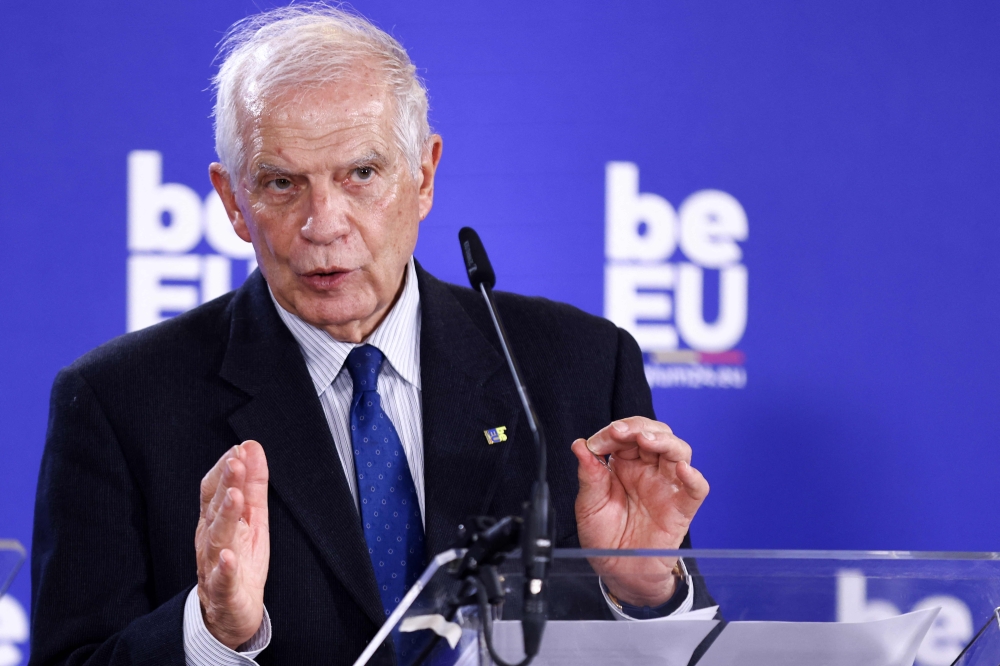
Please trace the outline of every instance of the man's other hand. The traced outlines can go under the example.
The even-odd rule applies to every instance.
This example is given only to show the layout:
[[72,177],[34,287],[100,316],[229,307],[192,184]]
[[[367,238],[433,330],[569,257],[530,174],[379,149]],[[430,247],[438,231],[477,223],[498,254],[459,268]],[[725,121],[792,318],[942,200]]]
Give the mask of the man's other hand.
[[[582,547],[592,549],[678,549],[695,514],[709,492],[709,485],[701,473],[691,466],[691,447],[676,436],[666,424],[641,417],[632,417],[613,422],[587,440],[577,439],[571,446],[579,461],[578,472],[580,487],[575,506],[579,538]],[[612,593],[627,603],[640,606],[656,606],[666,602],[676,589],[672,572],[676,558],[618,558],[596,559],[592,563]],[[610,471],[596,456],[607,456]]]
[[195,537],[198,572],[198,594],[206,627],[217,640],[234,650],[254,636],[263,619],[263,593],[269,565],[269,532],[267,499],[268,471],[264,450],[258,442],[250,440],[227,451],[202,480],[200,518]]

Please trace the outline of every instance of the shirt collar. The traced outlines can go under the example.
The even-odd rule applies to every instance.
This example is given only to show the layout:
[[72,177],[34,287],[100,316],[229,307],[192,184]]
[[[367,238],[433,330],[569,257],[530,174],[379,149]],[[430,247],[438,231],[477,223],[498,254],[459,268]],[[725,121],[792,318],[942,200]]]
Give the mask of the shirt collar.
[[[362,344],[371,344],[379,349],[396,372],[407,382],[420,389],[420,370],[419,347],[421,321],[419,294],[414,261],[411,256],[405,274],[403,292],[384,320]],[[359,345],[336,340],[324,330],[315,327],[280,306],[269,287],[269,292],[280,317],[298,343],[303,352],[308,370],[318,395],[322,394],[338,376],[350,352]]]

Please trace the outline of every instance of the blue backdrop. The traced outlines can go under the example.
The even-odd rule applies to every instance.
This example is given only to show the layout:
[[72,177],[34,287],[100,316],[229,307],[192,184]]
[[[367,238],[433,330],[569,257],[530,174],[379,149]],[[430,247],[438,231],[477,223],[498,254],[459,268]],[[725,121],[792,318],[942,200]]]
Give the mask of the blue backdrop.
[[[355,7],[403,41],[430,87],[432,123],[445,145],[434,210],[422,226],[416,257],[441,279],[463,282],[456,230],[473,224],[487,243],[503,289],[561,300],[630,325],[646,343],[657,414],[695,447],[694,461],[714,487],[692,530],[701,547],[1000,550],[1000,524],[992,516],[1000,457],[997,334],[1000,323],[1000,126],[996,121],[1000,92],[1000,5],[990,2],[548,2],[357,1]],[[214,156],[210,115],[214,48],[226,27],[260,5],[252,1],[55,2],[9,7],[0,23],[0,314],[0,536],[30,542],[34,490],[45,430],[49,387],[57,369],[128,328],[191,305],[242,280],[248,263],[213,227],[211,212],[173,220],[195,234],[169,251],[136,241],[138,227],[164,223],[159,210],[129,210],[168,183],[183,184],[185,201],[210,195],[207,166]],[[27,609],[30,577],[23,571],[11,593]]]

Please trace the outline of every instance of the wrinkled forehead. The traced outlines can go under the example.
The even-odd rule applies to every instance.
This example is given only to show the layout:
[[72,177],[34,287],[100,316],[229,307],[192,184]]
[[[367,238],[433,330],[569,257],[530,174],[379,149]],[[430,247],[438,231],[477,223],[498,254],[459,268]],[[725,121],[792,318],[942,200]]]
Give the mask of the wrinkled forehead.
[[344,70],[335,77],[327,76],[311,78],[304,76],[292,85],[274,86],[264,90],[252,82],[244,88],[244,94],[238,109],[238,127],[244,154],[244,172],[251,167],[252,156],[267,145],[270,150],[281,150],[283,141],[304,142],[330,140],[332,135],[347,133],[362,134],[380,144],[381,151],[392,152],[395,145],[394,128],[395,100],[385,78],[372,66],[362,62]]

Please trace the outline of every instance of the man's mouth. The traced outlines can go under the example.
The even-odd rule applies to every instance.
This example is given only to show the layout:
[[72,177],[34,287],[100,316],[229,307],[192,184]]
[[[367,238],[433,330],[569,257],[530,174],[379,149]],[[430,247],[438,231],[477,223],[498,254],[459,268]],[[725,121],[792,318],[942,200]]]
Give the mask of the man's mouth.
[[300,274],[305,282],[315,288],[322,289],[328,289],[336,286],[353,271],[347,269],[337,268],[322,268]]

